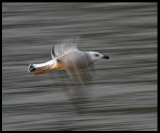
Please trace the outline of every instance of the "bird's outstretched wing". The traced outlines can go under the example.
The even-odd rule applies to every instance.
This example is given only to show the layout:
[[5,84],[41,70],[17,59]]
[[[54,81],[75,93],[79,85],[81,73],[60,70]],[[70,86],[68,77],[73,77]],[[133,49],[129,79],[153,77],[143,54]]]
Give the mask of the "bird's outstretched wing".
[[84,80],[86,76],[84,76],[87,72],[89,69],[89,67],[88,67],[92,62],[91,58],[89,56],[86,52],[80,51],[78,49],[76,45],[76,40],[70,39],[69,40],[65,40],[59,44],[53,46],[52,48],[51,55],[53,59],[54,57],[59,64],[62,63],[64,64],[66,69],[65,69],[68,74],[69,75],[71,79],[75,80],[81,83],[83,83]]
[[76,40],[74,39],[67,39],[65,40],[59,44],[57,44],[53,46],[52,45],[51,54],[52,59],[56,57],[58,57],[66,55],[73,52],[74,51],[79,51],[76,45]]
[[86,52],[80,51],[76,51],[78,52],[74,52],[71,54],[69,54],[67,58],[61,60],[63,61],[66,66],[67,69],[66,70],[67,73],[71,79],[82,84],[84,83],[84,79],[85,81],[87,76],[85,75],[89,75],[90,67],[89,67],[91,64],[92,63],[90,59],[85,53]]

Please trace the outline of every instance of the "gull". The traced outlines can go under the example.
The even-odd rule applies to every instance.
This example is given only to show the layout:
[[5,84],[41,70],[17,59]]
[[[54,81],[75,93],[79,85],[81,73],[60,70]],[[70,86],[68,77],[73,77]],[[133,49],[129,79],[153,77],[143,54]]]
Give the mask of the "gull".
[[84,69],[86,70],[96,61],[102,59],[109,59],[109,56],[104,55],[98,52],[92,51],[80,51],[77,47],[75,40],[71,39],[67,40],[65,40],[59,44],[52,46],[51,51],[51,55],[52,59],[49,61],[44,63],[36,64],[29,64],[28,69],[29,72],[34,72],[34,75],[44,74],[45,73],[52,70],[63,70],[67,71],[68,75],[73,79],[75,79],[75,74],[77,78],[77,79],[81,81],[83,80],[80,75],[82,74],[80,73],[84,73]]

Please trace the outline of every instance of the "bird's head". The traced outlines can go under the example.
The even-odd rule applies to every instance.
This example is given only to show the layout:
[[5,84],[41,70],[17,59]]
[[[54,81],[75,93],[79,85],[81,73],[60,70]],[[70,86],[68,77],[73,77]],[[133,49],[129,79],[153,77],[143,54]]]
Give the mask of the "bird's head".
[[100,59],[109,59],[109,56],[104,55],[98,52],[92,51],[88,51],[90,52],[87,52],[89,56],[91,59],[91,60],[96,61]]

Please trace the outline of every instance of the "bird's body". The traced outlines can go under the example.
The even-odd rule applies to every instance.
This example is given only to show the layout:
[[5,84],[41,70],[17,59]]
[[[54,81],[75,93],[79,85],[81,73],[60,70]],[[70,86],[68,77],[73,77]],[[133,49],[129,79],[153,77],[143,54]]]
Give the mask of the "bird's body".
[[43,74],[51,70],[65,70],[71,73],[77,73],[77,71],[82,69],[87,68],[97,60],[103,58],[109,59],[108,58],[110,57],[106,56],[105,56],[97,52],[91,51],[82,51],[78,50],[78,49],[74,40],[65,40],[60,44],[54,45],[51,50],[51,54],[52,60],[48,61],[49,62],[38,64],[30,64],[28,68],[28,71],[31,72],[35,72],[34,75]]

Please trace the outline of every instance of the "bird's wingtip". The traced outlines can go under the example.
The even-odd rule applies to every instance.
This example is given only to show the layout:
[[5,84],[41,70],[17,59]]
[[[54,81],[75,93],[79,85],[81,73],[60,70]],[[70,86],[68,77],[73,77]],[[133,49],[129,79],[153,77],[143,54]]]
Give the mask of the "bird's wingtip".
[[32,72],[36,70],[36,69],[33,64],[29,64],[28,68],[28,72]]

